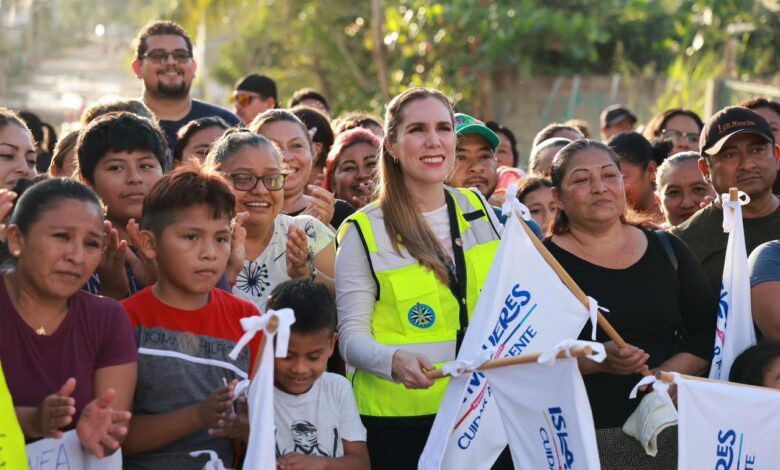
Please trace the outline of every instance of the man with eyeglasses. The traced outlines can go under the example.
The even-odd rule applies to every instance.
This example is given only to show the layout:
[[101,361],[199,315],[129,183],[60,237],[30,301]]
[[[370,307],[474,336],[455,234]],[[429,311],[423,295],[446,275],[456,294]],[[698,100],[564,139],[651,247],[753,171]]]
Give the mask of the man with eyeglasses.
[[750,197],[750,202],[742,207],[746,247],[748,255],[759,245],[767,241],[777,239],[780,234],[780,200],[772,191],[780,160],[780,150],[767,122],[761,115],[747,108],[727,107],[712,116],[705,125],[700,137],[701,158],[698,164],[705,178],[714,188],[718,196],[710,205],[700,210],[686,221],[670,230],[689,246],[703,266],[714,289],[720,292],[728,235],[722,230],[723,214],[721,195],[728,194],[729,188],[736,187]]
[[168,146],[171,150],[175,144],[177,130],[192,120],[204,117],[215,116],[220,117],[233,126],[242,124],[239,118],[228,110],[191,98],[190,89],[198,66],[193,57],[192,42],[187,32],[179,25],[170,21],[154,20],[141,29],[135,41],[136,57],[132,65],[135,74],[143,83],[143,101],[155,115],[166,134]]
[[251,74],[241,78],[236,85],[233,93],[230,98],[231,103],[235,112],[244,123],[248,124],[259,114],[269,109],[277,108],[278,104],[277,88],[275,82],[270,78],[264,75]]

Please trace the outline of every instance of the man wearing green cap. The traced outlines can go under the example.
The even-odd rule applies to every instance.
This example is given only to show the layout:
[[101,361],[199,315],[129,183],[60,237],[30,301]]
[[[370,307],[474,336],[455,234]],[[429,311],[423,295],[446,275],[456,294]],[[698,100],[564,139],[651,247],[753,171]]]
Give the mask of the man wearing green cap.
[[497,181],[497,159],[495,155],[495,150],[500,142],[499,137],[482,122],[466,114],[457,113],[454,117],[457,140],[455,164],[451,175],[447,182],[452,187],[476,187],[488,200],[495,189]]
[[[497,181],[497,160],[495,152],[500,142],[499,136],[482,122],[466,114],[456,113],[454,117],[456,134],[457,138],[455,163],[451,174],[446,183],[451,186],[462,188],[476,188],[486,199],[490,199],[496,187]],[[536,222],[530,220],[526,222],[534,233],[541,239],[543,232]],[[506,221],[499,208],[493,207],[498,218],[503,225]]]

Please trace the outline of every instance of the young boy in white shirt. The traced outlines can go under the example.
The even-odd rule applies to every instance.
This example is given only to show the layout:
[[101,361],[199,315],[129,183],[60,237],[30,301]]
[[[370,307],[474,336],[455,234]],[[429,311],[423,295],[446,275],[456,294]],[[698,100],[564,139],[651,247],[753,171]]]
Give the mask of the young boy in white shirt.
[[366,431],[360,420],[356,403],[349,381],[340,375],[325,372],[328,359],[333,353],[336,340],[336,308],[332,297],[324,285],[300,280],[290,280],[278,285],[272,292],[267,305],[269,309],[293,308],[296,319],[291,328],[287,357],[275,359],[275,410],[277,466],[278,470],[295,469],[340,469],[361,470],[370,468],[366,439]]

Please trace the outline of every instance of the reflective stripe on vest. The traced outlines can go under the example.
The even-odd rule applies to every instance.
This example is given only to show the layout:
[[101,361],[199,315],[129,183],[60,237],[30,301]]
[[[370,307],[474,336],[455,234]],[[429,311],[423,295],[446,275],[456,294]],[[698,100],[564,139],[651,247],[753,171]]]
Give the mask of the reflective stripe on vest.
[[[348,218],[349,224],[341,224],[339,242],[350,225],[356,225],[368,255],[369,262],[377,287],[377,296],[371,322],[374,338],[381,343],[424,354],[436,365],[455,359],[456,335],[460,327],[458,300],[448,286],[440,282],[433,272],[422,266],[400,245],[400,254],[394,250],[384,227],[384,221],[380,207],[375,203]],[[486,210],[493,210],[471,190],[446,188],[455,200],[460,237],[453,242],[462,246],[466,263],[467,282],[466,303],[471,316],[499,243],[499,237]],[[438,380],[434,386],[426,390],[408,390],[402,385],[393,383],[357,369],[352,377],[353,387],[360,413],[367,416],[418,416],[434,414],[438,411],[446,386],[447,379]]]
[[24,436],[18,421],[13,402],[4,377],[1,363],[0,366],[0,468],[5,469],[28,469],[28,462],[26,454]]

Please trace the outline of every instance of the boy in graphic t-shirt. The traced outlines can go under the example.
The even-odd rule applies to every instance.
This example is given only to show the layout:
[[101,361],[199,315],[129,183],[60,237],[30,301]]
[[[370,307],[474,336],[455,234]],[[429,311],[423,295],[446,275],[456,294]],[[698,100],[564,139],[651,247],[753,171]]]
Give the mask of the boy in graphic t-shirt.
[[140,250],[157,263],[159,276],[156,284],[141,291],[122,302],[130,316],[139,352],[138,381],[134,398],[132,419],[123,449],[125,469],[200,469],[204,461],[189,456],[190,451],[213,449],[228,466],[234,461],[234,440],[227,429],[233,429],[232,413],[228,416],[236,381],[248,378],[260,340],[257,336],[234,362],[227,356],[244,333],[239,319],[259,314],[255,306],[215,287],[226,266],[231,246],[230,221],[234,214],[235,198],[230,188],[220,175],[195,168],[181,167],[160,180],[144,200]]
[[287,358],[275,358],[275,415],[277,466],[279,470],[296,468],[369,469],[369,460],[366,442],[366,431],[360,420],[356,403],[349,381],[340,375],[325,372],[328,359],[333,352],[336,339],[336,308],[333,300],[325,285],[299,280],[289,280],[278,285],[269,296],[268,309],[293,308],[296,319],[292,326]]

